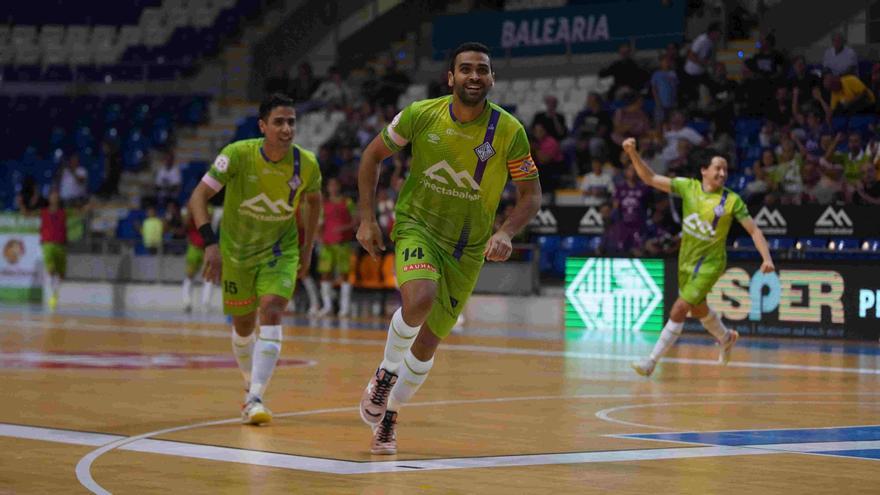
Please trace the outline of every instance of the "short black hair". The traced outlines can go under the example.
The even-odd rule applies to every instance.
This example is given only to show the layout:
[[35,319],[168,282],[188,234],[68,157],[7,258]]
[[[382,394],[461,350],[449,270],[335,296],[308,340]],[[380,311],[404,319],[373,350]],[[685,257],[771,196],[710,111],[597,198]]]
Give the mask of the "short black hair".
[[[455,61],[458,55],[464,52],[469,51],[481,52],[491,57],[490,49],[484,44],[477,42],[465,42],[458,46],[453,52],[449,60],[449,71],[454,73],[455,65]],[[490,60],[490,72],[491,70],[491,58]]]
[[281,93],[272,93],[264,98],[261,103],[259,109],[259,119],[265,121],[273,109],[277,107],[295,107],[294,100],[290,97]]

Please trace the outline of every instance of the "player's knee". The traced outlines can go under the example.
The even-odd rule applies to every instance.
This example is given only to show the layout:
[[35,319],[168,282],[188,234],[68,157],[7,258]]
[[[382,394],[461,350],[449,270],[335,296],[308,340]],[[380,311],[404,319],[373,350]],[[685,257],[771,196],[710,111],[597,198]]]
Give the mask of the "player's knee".
[[270,298],[264,298],[260,303],[260,319],[261,325],[276,325],[280,324],[282,314],[287,302],[285,299],[278,297],[272,297]]

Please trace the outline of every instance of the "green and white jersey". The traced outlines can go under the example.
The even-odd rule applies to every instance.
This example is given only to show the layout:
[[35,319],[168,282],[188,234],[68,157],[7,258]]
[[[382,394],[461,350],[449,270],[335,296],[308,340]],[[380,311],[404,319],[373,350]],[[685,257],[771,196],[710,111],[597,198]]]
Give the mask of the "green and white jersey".
[[704,271],[721,273],[727,265],[726,241],[733,219],[740,221],[750,217],[747,207],[738,194],[726,188],[713,193],[708,193],[703,190],[701,181],[687,178],[673,178],[671,191],[683,198],[682,240],[679,255],[679,271],[699,272]]
[[531,157],[529,143],[525,130],[518,120],[497,105],[489,102],[484,111],[477,119],[466,123],[459,122],[452,112],[452,95],[439,98],[415,102],[403,109],[381,133],[385,146],[396,152],[411,143],[413,156],[410,173],[400,193],[396,207],[396,226],[416,225],[427,230],[440,246],[459,258],[464,251],[482,250],[491,235],[497,207],[509,175],[516,181],[537,180],[538,171]]
[[225,186],[224,213],[220,226],[220,248],[225,262],[231,262],[243,266],[254,266],[265,262],[271,258],[298,248],[298,237],[295,213],[303,192],[316,192],[321,190],[321,177],[319,167],[313,153],[294,145],[283,159],[277,162],[270,161],[263,151],[263,138],[236,141],[225,147],[217,157],[211,168],[202,180],[217,192]]

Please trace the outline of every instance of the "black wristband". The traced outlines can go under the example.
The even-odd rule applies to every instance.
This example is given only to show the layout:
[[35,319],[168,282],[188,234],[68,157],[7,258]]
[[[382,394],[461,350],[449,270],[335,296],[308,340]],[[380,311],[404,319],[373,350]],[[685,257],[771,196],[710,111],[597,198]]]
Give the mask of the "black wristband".
[[217,237],[212,228],[210,223],[206,223],[198,228],[198,230],[204,242],[204,246],[207,247],[211,245],[216,244],[218,241]]

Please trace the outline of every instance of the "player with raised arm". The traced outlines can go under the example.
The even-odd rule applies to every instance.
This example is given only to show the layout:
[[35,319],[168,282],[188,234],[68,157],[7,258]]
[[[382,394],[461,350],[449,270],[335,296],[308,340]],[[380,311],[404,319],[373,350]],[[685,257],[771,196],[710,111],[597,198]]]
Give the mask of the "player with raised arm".
[[651,376],[659,359],[671,348],[681,333],[684,321],[688,313],[699,319],[708,332],[715,337],[721,347],[718,363],[726,365],[739,336],[737,331],[726,328],[718,315],[706,304],[706,297],[727,266],[726,240],[732,222],[735,218],[752,238],[763,260],[760,270],[765,274],[775,270],[766,239],[751,217],[743,200],[734,192],[724,187],[728,171],[727,161],[723,157],[715,156],[701,167],[702,180],[679,177],[671,178],[657,174],[642,160],[634,138],[627,138],[622,144],[642,181],[658,190],[679,195],[683,201],[682,240],[679,252],[678,267],[679,296],[671,309],[669,319],[663,329],[659,339],[649,357],[631,365],[640,375]]
[[[234,142],[224,148],[194,191],[189,202],[189,208],[205,244],[204,280],[222,284],[224,313],[233,317],[232,341],[233,351],[245,381],[247,392],[242,410],[242,423],[261,424],[271,421],[271,413],[263,404],[263,397],[281,351],[282,336],[281,315],[293,293],[298,273],[300,277],[308,272],[321,205],[321,176],[315,155],[293,143],[296,118],[293,99],[274,93],[260,104],[258,125],[265,137]],[[207,206],[209,199],[226,186],[219,242],[211,227]],[[304,198],[304,241],[301,251],[298,245],[296,208]],[[259,311],[259,337],[254,337],[258,309]]]
[[[359,167],[359,207],[361,221],[356,238],[372,257],[378,257],[385,248],[375,211],[379,163],[409,144],[412,148],[412,169],[403,186],[395,209],[396,219],[392,234],[395,244],[396,273],[402,296],[402,306],[394,313],[388,331],[384,357],[363,394],[359,410],[363,420],[373,428],[372,454],[396,454],[397,448],[395,428],[400,407],[407,403],[426,379],[439,343],[449,334],[474,287],[484,260],[504,261],[512,254],[511,238],[537,214],[541,198],[538,171],[532,159],[527,134],[518,120],[486,98],[495,81],[487,46],[477,43],[464,43],[453,52],[446,80],[454,92],[449,96],[415,102],[404,109],[365,149]],[[500,198],[509,176],[518,189],[516,207],[501,227],[493,233],[493,223]]]

